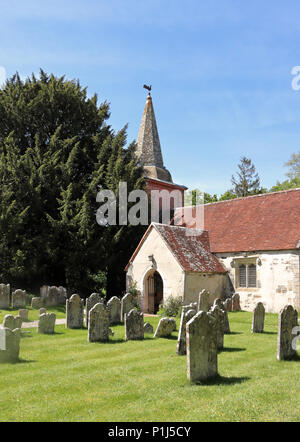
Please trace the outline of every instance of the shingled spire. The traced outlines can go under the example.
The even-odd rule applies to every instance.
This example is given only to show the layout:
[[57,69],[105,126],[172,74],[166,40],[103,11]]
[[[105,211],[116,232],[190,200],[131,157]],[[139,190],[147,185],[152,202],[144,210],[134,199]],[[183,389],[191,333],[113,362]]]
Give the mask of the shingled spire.
[[156,121],[151,95],[149,92],[147,99],[142,119],[138,136],[136,154],[140,163],[144,168],[144,172],[146,177],[172,182],[172,179],[170,174],[164,166]]

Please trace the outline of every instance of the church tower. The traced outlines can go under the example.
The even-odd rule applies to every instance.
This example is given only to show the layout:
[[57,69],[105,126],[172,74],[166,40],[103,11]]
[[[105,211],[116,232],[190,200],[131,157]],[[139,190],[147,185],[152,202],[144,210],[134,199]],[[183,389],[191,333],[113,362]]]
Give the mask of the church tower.
[[174,190],[180,191],[182,195],[182,202],[184,199],[184,191],[188,189],[185,186],[174,184],[170,172],[165,168],[163,160],[161,148],[152,99],[151,95],[149,92],[143,114],[138,136],[136,154],[140,164],[143,166],[144,175],[148,193],[152,190],[166,190],[171,193]]

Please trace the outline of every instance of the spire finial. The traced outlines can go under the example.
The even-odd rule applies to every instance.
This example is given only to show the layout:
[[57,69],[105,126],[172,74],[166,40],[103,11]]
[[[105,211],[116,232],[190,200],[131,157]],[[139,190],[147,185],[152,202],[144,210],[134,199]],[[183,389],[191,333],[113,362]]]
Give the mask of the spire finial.
[[149,92],[148,97],[152,95],[150,93],[152,89],[152,85],[148,86],[149,85],[144,84],[143,88],[147,89]]

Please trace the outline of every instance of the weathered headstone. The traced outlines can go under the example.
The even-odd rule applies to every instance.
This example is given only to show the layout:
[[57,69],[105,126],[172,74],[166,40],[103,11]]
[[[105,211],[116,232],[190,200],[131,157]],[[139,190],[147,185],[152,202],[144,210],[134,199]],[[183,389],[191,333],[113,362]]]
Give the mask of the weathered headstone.
[[25,308],[26,306],[27,295],[25,291],[19,289],[15,291],[14,291],[12,295],[12,308],[14,309]]
[[148,322],[144,324],[144,333],[151,334],[153,334],[154,330],[152,325]]
[[21,332],[20,328],[12,330],[8,328],[0,328],[0,362],[15,362],[19,360],[20,342]]
[[121,302],[119,298],[115,296],[108,301],[107,306],[109,314],[110,320],[110,324],[116,324],[120,323],[121,313]]
[[41,296],[42,300],[45,300],[46,296],[47,297],[50,287],[47,285],[43,285],[40,289],[40,298]]
[[0,309],[9,309],[10,305],[10,285],[0,284]]
[[210,314],[216,319],[216,323],[215,324],[216,328],[217,340],[217,346],[218,350],[222,350],[224,346],[224,342],[225,322],[225,312],[217,305],[213,307],[209,313]]
[[106,307],[103,303],[98,303],[92,307],[89,312],[88,331],[88,342],[107,342],[111,333],[109,326],[110,325],[109,320],[109,313]]
[[293,329],[298,326],[298,314],[296,310],[290,305],[283,307],[279,314],[278,333],[277,360],[288,360],[293,358],[296,354],[296,349],[294,349],[292,343],[295,336],[293,333]]
[[210,297],[210,293],[206,290],[205,289],[200,292],[198,302],[197,310],[200,311],[208,312],[210,307],[210,303],[209,299]]
[[59,299],[60,295],[59,290],[56,286],[51,286],[48,291],[47,295],[44,299],[45,305],[48,306],[57,306],[59,303]]
[[240,302],[240,295],[236,293],[236,294],[233,295],[232,300],[232,311],[241,311]]
[[42,298],[40,297],[33,297],[31,301],[31,305],[32,309],[36,309],[36,310],[40,309],[43,304]]
[[171,336],[171,335],[174,330],[174,320],[173,318],[163,317],[165,318],[161,318],[158,325],[154,335],[154,338],[164,337],[168,337]]
[[186,339],[187,357],[187,377],[191,383],[203,382],[208,380],[217,376],[218,372],[218,352],[217,347],[216,320],[212,315],[200,310],[187,324],[186,329],[187,335]]
[[227,310],[223,302],[220,298],[217,298],[214,302],[214,303],[213,307],[218,306],[224,313],[224,332],[225,334],[229,334],[231,333],[230,328],[228,314]]
[[38,327],[38,333],[45,334],[54,334],[56,319],[56,315],[53,313],[43,313],[43,314],[39,316]]
[[264,329],[265,309],[263,303],[259,302],[255,307],[253,312],[252,325],[252,333],[263,333]]
[[178,355],[185,355],[186,353],[186,325],[192,318],[192,317],[196,315],[196,310],[192,309],[186,312],[183,310],[181,315],[181,319],[178,337],[177,346],[177,351],[176,351]]
[[43,307],[39,309],[39,316],[41,316],[43,314],[47,313],[47,312],[46,308],[43,308]]
[[28,319],[28,315],[29,311],[26,309],[20,309],[19,311],[19,315],[22,319],[23,321],[27,321]]
[[96,293],[92,293],[87,299],[86,297],[86,327],[88,327],[89,317],[89,313],[92,308],[97,304],[99,303],[103,303],[103,301],[100,295]]
[[58,301],[59,305],[65,305],[65,303],[67,299],[67,292],[66,288],[65,288],[61,286],[59,287],[58,288],[59,294]]
[[77,294],[73,294],[70,299],[69,298],[66,302],[66,327],[72,329],[78,329],[83,328],[83,321],[84,301]]
[[134,305],[133,298],[132,294],[128,293],[124,295],[124,296],[121,300],[121,321],[122,323],[125,319],[125,314],[132,310],[135,306]]
[[231,312],[232,310],[232,300],[231,298],[227,298],[224,302],[224,306],[227,312]]
[[131,312],[126,313],[125,316],[125,340],[140,340],[144,339],[144,317],[143,313],[138,312],[135,308],[129,311]]
[[21,317],[20,316],[6,315],[4,318],[3,323],[3,327],[12,330],[17,329],[22,327],[22,323],[23,321]]

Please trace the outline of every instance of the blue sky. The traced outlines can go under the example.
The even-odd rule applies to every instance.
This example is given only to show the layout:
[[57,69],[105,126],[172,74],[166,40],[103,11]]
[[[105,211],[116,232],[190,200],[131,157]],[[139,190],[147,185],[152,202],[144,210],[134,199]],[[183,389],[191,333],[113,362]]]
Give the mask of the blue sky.
[[268,187],[285,178],[284,164],[292,153],[300,150],[300,92],[292,89],[292,67],[300,65],[300,3],[292,0],[285,2],[274,0],[257,1],[233,0],[138,0],[50,0],[46,3],[35,0],[0,0],[0,83],[5,72],[8,77],[17,71],[24,77],[42,68],[57,75],[65,74],[69,78],[79,78],[83,86],[87,86],[90,95],[97,93],[100,101],[108,100],[111,104],[111,124],[117,130],[129,122],[128,141],[136,138],[147,94],[142,87],[144,83],[153,84],[152,93],[165,165],[171,172],[175,182],[219,194],[231,187],[230,177],[236,170],[240,157],[244,155],[252,159],[259,173],[263,186]]

